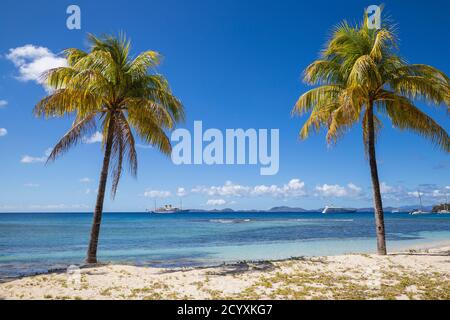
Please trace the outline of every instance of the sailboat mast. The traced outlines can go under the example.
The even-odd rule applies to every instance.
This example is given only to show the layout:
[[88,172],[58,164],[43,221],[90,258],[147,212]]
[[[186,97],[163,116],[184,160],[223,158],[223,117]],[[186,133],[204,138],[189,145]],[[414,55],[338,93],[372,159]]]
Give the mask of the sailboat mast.
[[423,207],[421,198],[420,191],[418,191],[418,195],[419,197],[421,210],[423,211]]

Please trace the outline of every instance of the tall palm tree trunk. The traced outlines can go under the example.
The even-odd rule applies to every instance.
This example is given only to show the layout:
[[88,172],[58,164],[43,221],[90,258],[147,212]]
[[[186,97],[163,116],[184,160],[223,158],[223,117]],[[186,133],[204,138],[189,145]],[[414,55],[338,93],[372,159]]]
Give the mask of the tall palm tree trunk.
[[380,255],[387,255],[386,247],[385,232],[384,217],[381,194],[378,173],[376,157],[375,146],[375,134],[373,112],[373,102],[370,102],[368,110],[368,151],[371,175],[372,184],[373,190],[374,210],[376,227],[377,245],[377,253]]
[[106,185],[111,154],[112,145],[113,141],[113,134],[114,118],[112,115],[109,123],[107,140],[106,142],[102,169],[100,177],[98,190],[96,203],[91,230],[89,245],[87,253],[86,263],[97,263],[97,251],[101,220],[102,218],[103,207]]

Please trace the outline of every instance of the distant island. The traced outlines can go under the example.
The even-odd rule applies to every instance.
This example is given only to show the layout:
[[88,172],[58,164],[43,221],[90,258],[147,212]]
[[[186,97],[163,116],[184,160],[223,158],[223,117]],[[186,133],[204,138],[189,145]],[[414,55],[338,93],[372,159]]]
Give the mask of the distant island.
[[[295,213],[322,212],[324,208],[312,209],[306,209],[299,207],[280,206],[276,206],[269,209],[263,210],[254,209],[240,210],[235,210],[231,208],[217,209],[205,210],[207,209],[189,209],[183,211],[185,212],[194,212],[217,213],[247,212],[262,213]],[[415,209],[417,209],[417,205],[404,205],[406,206],[392,207],[385,207],[384,210],[386,212],[409,212]],[[356,208],[357,212],[374,212],[374,207],[366,207],[364,208]],[[424,206],[423,209],[429,211],[433,210],[433,206]]]

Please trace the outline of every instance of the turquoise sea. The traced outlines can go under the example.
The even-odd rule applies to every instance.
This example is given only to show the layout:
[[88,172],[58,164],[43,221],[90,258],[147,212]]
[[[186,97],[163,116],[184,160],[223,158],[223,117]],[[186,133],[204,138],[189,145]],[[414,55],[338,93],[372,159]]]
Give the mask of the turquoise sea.
[[[243,260],[283,259],[298,256],[331,255],[354,252],[375,252],[375,238],[373,213],[333,214],[310,213],[186,213],[162,215],[154,215],[146,213],[104,213],[98,255],[100,262],[115,262],[166,267],[212,265]],[[92,214],[84,213],[0,213],[0,279],[64,268],[71,264],[82,264],[87,246]],[[426,244],[431,244],[450,240],[450,215],[411,216],[403,213],[388,214],[386,218],[388,249],[393,250]]]

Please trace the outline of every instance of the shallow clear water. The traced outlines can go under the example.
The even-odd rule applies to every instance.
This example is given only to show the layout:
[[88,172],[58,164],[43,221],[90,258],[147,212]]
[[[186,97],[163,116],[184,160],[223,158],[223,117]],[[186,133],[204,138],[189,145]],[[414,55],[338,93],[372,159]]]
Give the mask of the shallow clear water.
[[[99,260],[103,262],[118,262],[168,267],[206,265],[243,260],[280,259],[295,256],[328,255],[356,252],[372,252],[376,249],[373,213],[334,214],[308,213],[237,213],[188,213],[164,215],[153,215],[146,213],[106,213],[103,217],[98,254]],[[83,263],[88,240],[92,215],[85,213],[0,213],[0,278],[46,271],[53,268],[63,268],[71,264],[79,264]],[[393,249],[431,242],[450,240],[450,215],[412,216],[398,213],[385,215],[389,250]]]

